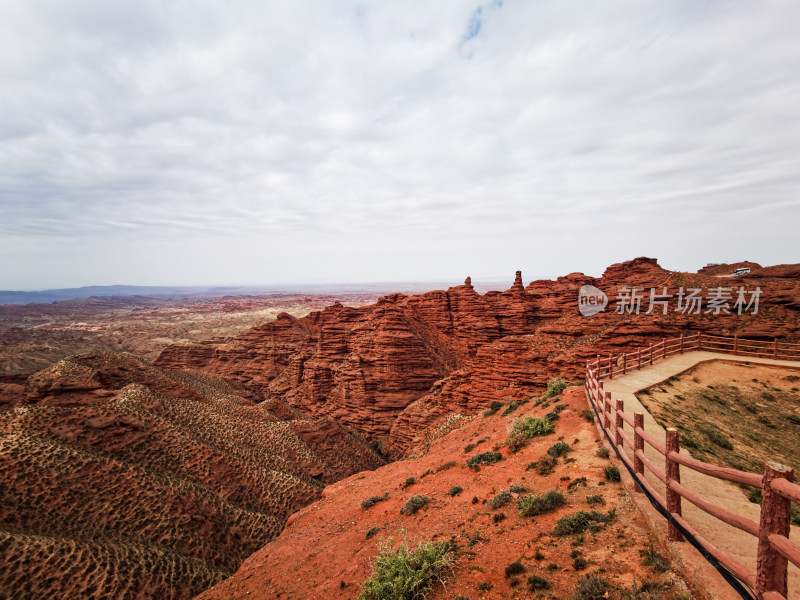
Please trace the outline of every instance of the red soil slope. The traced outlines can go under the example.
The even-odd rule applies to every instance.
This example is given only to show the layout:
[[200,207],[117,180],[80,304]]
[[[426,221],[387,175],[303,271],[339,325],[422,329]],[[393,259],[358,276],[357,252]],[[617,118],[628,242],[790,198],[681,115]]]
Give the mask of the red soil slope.
[[[452,419],[436,438],[414,451],[416,457],[392,463],[373,472],[355,475],[326,488],[321,499],[292,516],[281,536],[251,556],[233,576],[198,597],[202,600],[345,599],[355,598],[369,575],[380,538],[408,539],[411,546],[427,540],[456,540],[460,557],[446,588],[436,588],[430,598],[530,598],[525,581],[536,574],[549,582],[548,593],[560,599],[573,595],[578,578],[591,573],[599,575],[613,584],[607,597],[618,598],[635,583],[665,584],[663,599],[671,598],[683,585],[673,573],[657,574],[639,555],[649,544],[649,531],[620,483],[606,482],[603,469],[611,462],[594,454],[600,446],[597,429],[580,415],[586,403],[582,387],[569,388],[553,404],[563,403],[567,408],[561,412],[553,434],[537,438],[514,455],[502,446],[503,460],[475,471],[466,466],[466,459],[504,442],[513,418],[526,415],[543,415],[554,407],[523,405],[513,415]],[[513,484],[524,485],[537,494],[556,488],[566,496],[566,504],[557,510],[534,517],[520,517],[516,500],[526,492],[513,492],[511,502],[494,510],[487,502]],[[552,533],[558,518],[593,509],[614,512],[614,519],[596,532],[562,536]],[[525,468],[561,439],[572,448],[565,458],[560,458],[552,473],[544,476]],[[414,515],[402,515],[399,510],[412,494],[426,495],[431,503]],[[505,573],[505,567],[518,559],[526,569],[515,589]],[[361,501],[388,493],[388,498],[363,511]],[[574,556],[586,559],[587,566],[579,570],[572,565]],[[587,497],[601,495],[603,504],[588,505]],[[403,484],[410,475],[418,481],[406,488]],[[449,492],[456,484],[464,489],[451,497]],[[368,540],[365,533],[375,528],[379,531]]]

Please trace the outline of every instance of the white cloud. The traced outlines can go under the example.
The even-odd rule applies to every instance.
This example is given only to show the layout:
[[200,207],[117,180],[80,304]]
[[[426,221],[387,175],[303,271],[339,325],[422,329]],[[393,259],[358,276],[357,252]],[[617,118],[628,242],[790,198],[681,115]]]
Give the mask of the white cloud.
[[668,268],[696,268],[707,261],[746,258],[770,263],[800,261],[793,224],[799,219],[800,48],[794,29],[800,10],[793,2],[519,2],[334,2],[134,2],[0,0],[0,248],[6,259],[0,269],[0,289],[112,283],[253,283],[453,278],[474,274],[597,272],[609,263],[642,254],[657,255]]

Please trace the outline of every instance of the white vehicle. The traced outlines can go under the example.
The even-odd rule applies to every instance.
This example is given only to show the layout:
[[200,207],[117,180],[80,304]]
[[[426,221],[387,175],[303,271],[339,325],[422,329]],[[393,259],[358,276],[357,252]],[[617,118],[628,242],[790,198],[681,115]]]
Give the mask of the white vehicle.
[[734,270],[732,274],[735,276],[740,275],[746,274],[750,273],[750,268],[748,267],[742,267],[744,268],[739,268]]

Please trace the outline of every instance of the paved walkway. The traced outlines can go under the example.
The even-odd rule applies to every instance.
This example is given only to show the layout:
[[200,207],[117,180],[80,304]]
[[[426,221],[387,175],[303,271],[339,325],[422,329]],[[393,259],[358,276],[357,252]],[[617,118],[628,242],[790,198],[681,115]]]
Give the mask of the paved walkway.
[[[612,406],[617,399],[623,400],[625,412],[630,415],[639,412],[644,413],[644,429],[663,444],[666,433],[636,398],[635,392],[659,383],[702,362],[718,360],[786,366],[792,368],[800,368],[800,362],[745,357],[701,351],[694,351],[671,357],[643,369],[630,371],[626,375],[610,380],[603,380],[604,390],[611,393]],[[682,511],[684,518],[697,528],[698,532],[716,547],[733,557],[755,572],[757,541],[755,537],[715,519],[683,498]],[[759,521],[759,505],[749,502],[743,490],[734,484],[703,475],[685,467],[681,467],[681,484],[719,506],[755,521]],[[691,571],[697,570],[698,579],[716,578],[711,590],[717,598],[740,598],[715,572],[704,565],[705,560],[686,543],[672,545],[679,557]],[[800,598],[800,570],[789,564],[789,598]],[[645,443],[645,454],[656,465],[663,468],[664,457]],[[645,468],[645,474],[648,481],[664,496],[666,487]],[[800,528],[793,527],[790,538],[800,546]],[[625,423],[625,431],[633,438],[632,428]],[[661,523],[666,532],[665,521],[659,515],[655,520]]]

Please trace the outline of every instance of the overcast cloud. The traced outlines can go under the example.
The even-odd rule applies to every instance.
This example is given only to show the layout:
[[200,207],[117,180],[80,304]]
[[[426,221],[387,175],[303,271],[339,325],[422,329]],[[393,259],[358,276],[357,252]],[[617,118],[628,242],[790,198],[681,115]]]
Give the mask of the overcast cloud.
[[608,264],[641,255],[656,256],[666,268],[695,270],[708,261],[800,262],[800,40],[800,3],[787,1],[606,1],[294,2],[147,0],[0,0],[0,289],[36,289],[95,284],[250,284],[444,280],[496,275],[558,275],[577,270],[599,275]]

